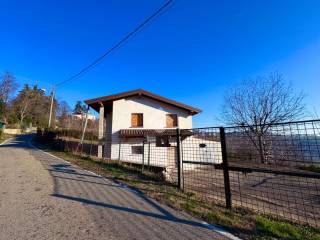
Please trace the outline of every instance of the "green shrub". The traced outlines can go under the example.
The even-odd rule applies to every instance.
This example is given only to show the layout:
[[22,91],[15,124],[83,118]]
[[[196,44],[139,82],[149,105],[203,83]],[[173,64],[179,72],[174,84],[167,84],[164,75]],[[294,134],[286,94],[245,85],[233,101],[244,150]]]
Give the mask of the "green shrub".
[[[63,137],[72,137],[70,138],[80,139],[82,135],[82,131],[81,130],[69,129],[61,129],[56,131],[57,135]],[[84,138],[84,140],[92,140],[96,141],[98,140],[98,136],[92,132],[86,132]]]
[[57,135],[58,134],[54,131],[49,129],[45,129],[43,130],[39,128],[37,128],[37,133],[36,140],[40,142],[47,143],[53,143]]

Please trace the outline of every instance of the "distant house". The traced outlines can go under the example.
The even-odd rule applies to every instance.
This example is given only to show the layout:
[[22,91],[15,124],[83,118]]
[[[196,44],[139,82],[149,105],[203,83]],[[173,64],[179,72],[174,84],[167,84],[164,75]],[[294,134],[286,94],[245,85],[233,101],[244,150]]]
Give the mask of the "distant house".
[[[72,113],[71,115],[72,119],[79,119],[81,120],[85,118],[86,117],[86,113],[80,114]],[[87,115],[87,119],[89,120],[93,120],[92,121],[96,120],[96,117],[92,114],[88,113]]]
[[[103,150],[101,145],[98,149],[98,157],[103,157],[136,163],[141,163],[144,161],[148,161],[150,165],[162,167],[166,167],[170,165],[176,165],[176,128],[187,129],[192,129],[192,117],[201,112],[201,110],[179,102],[178,102],[141,89],[131,91],[87,100],[84,102],[100,114],[99,121],[99,138],[105,137]],[[198,160],[203,159],[202,153],[209,161],[213,161],[214,157],[205,149],[211,147],[215,142],[194,136],[190,131],[185,130],[182,134],[182,141],[189,140],[188,144],[192,144],[195,149],[194,153],[200,154]],[[146,148],[144,144],[149,145]],[[150,155],[150,147],[152,152]],[[187,148],[184,152],[188,152]],[[146,155],[148,160],[145,159]]]

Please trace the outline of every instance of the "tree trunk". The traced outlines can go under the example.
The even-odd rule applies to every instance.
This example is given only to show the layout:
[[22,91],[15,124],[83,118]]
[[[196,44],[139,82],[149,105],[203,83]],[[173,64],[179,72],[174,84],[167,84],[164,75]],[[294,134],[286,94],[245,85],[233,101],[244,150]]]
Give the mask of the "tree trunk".
[[22,130],[23,129],[22,126],[24,118],[25,117],[21,117],[20,122],[20,129]]
[[262,136],[261,134],[258,134],[258,144],[259,147],[258,151],[259,149],[260,160],[263,165],[264,163],[265,165],[266,161],[264,150]]

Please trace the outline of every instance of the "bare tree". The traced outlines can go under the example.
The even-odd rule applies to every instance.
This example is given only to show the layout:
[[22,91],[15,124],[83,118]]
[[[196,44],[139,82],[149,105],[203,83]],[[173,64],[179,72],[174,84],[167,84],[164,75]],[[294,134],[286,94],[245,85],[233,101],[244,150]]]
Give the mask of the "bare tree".
[[313,111],[313,117],[316,119],[320,119],[319,115],[316,108],[314,106]]
[[14,76],[8,72],[7,72],[1,77],[0,84],[0,99],[5,103],[7,103],[10,97],[16,90],[18,86],[18,85]]
[[297,120],[304,116],[305,112],[305,104],[303,103],[304,97],[303,93],[295,94],[290,84],[286,83],[281,75],[277,74],[271,74],[271,75],[243,81],[241,85],[231,90],[225,97],[225,102],[223,106],[222,115],[223,118],[227,124],[237,125],[241,126],[244,131],[251,141],[259,153],[261,162],[264,163],[267,161],[267,145],[265,141],[265,137],[269,129],[271,124],[287,121]]
[[0,82],[0,117],[2,118],[6,118],[8,113],[8,102],[13,93],[17,90],[18,85],[14,76],[8,72],[7,72],[1,77]]
[[64,128],[67,127],[68,123],[70,120],[71,109],[67,102],[65,101],[61,101],[58,105],[58,113],[59,123],[60,127]]

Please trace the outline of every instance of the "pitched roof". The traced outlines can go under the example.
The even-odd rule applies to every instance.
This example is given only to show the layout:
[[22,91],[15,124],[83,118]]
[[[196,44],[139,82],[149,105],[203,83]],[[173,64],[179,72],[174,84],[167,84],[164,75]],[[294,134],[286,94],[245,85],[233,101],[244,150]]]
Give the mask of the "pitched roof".
[[201,110],[179,102],[169,99],[153,93],[147,91],[142,89],[136,89],[138,90],[134,90],[106,96],[101,97],[92,99],[85,100],[84,102],[91,107],[97,111],[99,110],[99,104],[101,103],[105,104],[117,100],[134,96],[144,96],[160,102],[161,102],[180,108],[186,110],[190,112],[190,114],[194,115],[201,112]]

